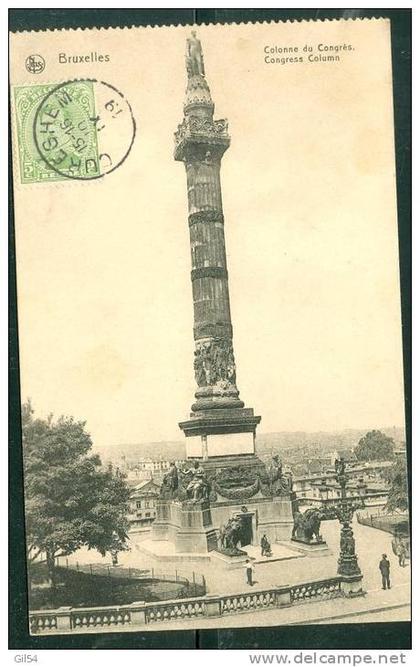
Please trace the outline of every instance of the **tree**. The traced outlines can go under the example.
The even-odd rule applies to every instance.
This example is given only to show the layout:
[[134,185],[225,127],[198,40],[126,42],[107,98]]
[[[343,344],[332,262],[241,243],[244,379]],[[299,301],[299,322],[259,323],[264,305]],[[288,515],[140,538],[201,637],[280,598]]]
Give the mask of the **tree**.
[[393,466],[383,471],[382,475],[390,483],[390,490],[387,503],[385,507],[387,512],[402,511],[404,512],[408,510],[409,505],[408,498],[408,490],[407,473],[405,461],[399,459]]
[[49,575],[53,586],[55,582],[55,557],[62,555],[68,555],[83,546],[96,549],[103,555],[108,551],[117,551],[126,549],[128,523],[127,514],[130,491],[123,477],[114,473],[111,467],[103,468],[99,456],[91,453],[92,442],[90,436],[85,430],[85,422],[76,420],[72,417],[61,417],[54,422],[52,414],[45,420],[34,418],[32,406],[29,401],[22,406],[22,436],[24,463],[24,483],[27,548],[29,561],[35,560],[41,553],[45,553]]
[[392,460],[394,457],[394,440],[378,430],[372,430],[360,439],[358,444],[355,449],[355,453],[358,460],[362,461],[385,460]]

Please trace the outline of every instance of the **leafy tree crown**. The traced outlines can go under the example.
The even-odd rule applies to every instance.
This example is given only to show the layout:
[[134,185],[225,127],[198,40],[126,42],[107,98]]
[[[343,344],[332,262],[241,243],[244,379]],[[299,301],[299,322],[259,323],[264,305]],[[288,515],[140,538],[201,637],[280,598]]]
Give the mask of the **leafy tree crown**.
[[24,463],[24,480],[26,527],[29,558],[35,558],[41,551],[52,557],[59,554],[70,554],[82,546],[96,549],[103,555],[108,551],[118,551],[126,548],[128,523],[127,514],[130,492],[123,476],[115,473],[110,467],[104,468],[98,455],[92,453],[92,442],[84,421],[78,421],[71,417],[60,417],[55,422],[51,414],[47,419],[34,418],[32,406],[29,401],[22,407],[22,436]]

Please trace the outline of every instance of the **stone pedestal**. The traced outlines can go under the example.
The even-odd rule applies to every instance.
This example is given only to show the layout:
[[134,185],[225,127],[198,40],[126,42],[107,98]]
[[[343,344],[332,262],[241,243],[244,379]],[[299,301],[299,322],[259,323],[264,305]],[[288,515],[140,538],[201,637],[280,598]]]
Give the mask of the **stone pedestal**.
[[205,461],[215,458],[249,455],[255,455],[255,436],[256,428],[262,417],[255,416],[252,408],[233,408],[220,406],[216,408],[212,408],[194,411],[190,415],[190,419],[179,424],[186,437],[186,450],[187,458],[199,458]]
[[174,543],[181,524],[181,517],[182,503],[178,501],[158,500],[156,508],[156,518],[152,525],[151,540],[165,540]]
[[291,547],[296,549],[308,556],[313,557],[319,557],[331,555],[331,551],[327,544],[324,540],[318,542],[314,541],[309,542],[295,538],[291,538]]
[[227,555],[219,551],[212,551],[212,558],[216,562],[223,564],[228,570],[242,568],[248,558],[247,552],[240,555],[232,556]]
[[259,491],[255,497],[243,500],[226,499],[219,497],[214,501],[202,501],[198,503],[175,500],[159,500],[157,504],[157,517],[152,526],[151,540],[165,540],[174,544],[176,552],[191,553],[205,553],[218,549],[218,535],[220,527],[236,516],[246,517],[249,528],[249,538],[244,547],[250,544],[259,547],[262,536],[265,534],[271,544],[288,540],[293,526],[293,512],[294,494],[280,497],[266,497]]
[[279,497],[266,497],[260,490],[254,497],[241,499],[227,499],[218,494],[217,499],[211,502],[213,524],[217,529],[226,524],[228,520],[238,515],[245,518],[250,528],[249,541],[243,543],[239,548],[246,548],[247,544],[260,547],[261,538],[265,534],[271,544],[288,540],[293,527],[294,493]]
[[209,501],[194,502],[190,501],[159,501],[157,507],[157,517],[152,529],[152,540],[167,540],[174,543],[176,552],[199,553],[210,552],[217,548],[217,535],[213,525]]
[[217,548],[217,537],[216,532],[213,527],[210,507],[208,501],[202,501],[198,503],[187,502],[183,503],[181,510],[181,524],[175,539],[175,545],[176,551],[183,552],[208,552]]

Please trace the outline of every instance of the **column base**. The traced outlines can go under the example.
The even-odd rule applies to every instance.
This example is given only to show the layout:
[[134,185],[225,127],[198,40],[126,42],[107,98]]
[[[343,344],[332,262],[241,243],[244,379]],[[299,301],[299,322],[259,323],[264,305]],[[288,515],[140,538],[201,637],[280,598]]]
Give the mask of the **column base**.
[[363,577],[361,574],[350,577],[343,576],[341,583],[341,589],[345,597],[358,597],[367,594],[363,591],[362,584]]
[[338,560],[338,566],[337,573],[345,577],[351,578],[361,576],[361,571],[358,563],[356,554],[352,554],[347,556],[342,554]]
[[213,457],[247,455],[252,455],[255,451],[255,430],[262,417],[254,415],[253,408],[214,408],[209,410],[202,410],[191,413],[189,420],[178,424],[186,436],[186,446],[187,458],[200,458],[205,460]]

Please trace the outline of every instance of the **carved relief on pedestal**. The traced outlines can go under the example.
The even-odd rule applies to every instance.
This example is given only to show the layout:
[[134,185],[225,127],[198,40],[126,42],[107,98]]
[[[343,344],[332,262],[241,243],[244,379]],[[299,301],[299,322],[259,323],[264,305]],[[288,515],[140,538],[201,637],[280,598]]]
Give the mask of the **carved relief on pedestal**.
[[221,389],[228,389],[236,387],[236,370],[232,342],[230,339],[225,339],[221,338],[196,342],[196,348],[194,354],[194,369],[196,382],[199,387],[211,387],[216,386]]

